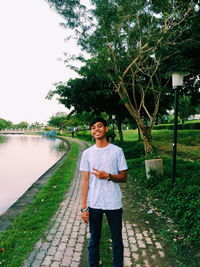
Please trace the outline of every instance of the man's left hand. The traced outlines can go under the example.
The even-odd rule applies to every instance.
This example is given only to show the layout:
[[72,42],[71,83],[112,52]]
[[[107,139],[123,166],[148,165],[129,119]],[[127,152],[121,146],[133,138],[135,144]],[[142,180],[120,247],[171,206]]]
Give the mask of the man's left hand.
[[109,178],[109,174],[104,171],[101,171],[97,169],[93,168],[93,170],[96,172],[90,172],[90,174],[93,174],[97,177],[95,178],[102,179],[108,179]]

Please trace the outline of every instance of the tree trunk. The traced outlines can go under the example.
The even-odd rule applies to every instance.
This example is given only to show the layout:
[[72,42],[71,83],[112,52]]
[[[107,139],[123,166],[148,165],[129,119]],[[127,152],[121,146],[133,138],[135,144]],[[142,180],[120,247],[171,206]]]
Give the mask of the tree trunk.
[[118,130],[119,136],[120,141],[123,142],[123,137],[122,124],[121,122],[116,121],[117,126]]
[[152,128],[148,126],[145,126],[140,129],[144,138],[144,145],[145,153],[147,156],[151,154],[152,154],[153,150],[152,143],[152,137],[151,132]]
[[141,140],[141,136],[140,129],[138,126],[137,130],[138,128],[138,140],[140,141]]

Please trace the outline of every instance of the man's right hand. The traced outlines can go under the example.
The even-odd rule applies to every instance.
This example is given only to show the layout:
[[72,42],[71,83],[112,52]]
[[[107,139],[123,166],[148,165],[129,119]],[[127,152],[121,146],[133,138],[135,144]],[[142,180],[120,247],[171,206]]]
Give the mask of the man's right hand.
[[84,211],[86,212],[82,212],[82,219],[87,225],[89,222],[89,211]]

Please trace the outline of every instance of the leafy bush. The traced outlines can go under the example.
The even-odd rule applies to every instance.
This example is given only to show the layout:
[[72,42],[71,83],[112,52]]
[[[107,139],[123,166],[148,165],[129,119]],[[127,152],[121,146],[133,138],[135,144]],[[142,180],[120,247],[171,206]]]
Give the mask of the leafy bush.
[[126,159],[130,159],[144,157],[145,151],[144,152],[144,147],[143,143],[135,142],[134,141],[132,142],[129,141],[125,142],[115,141],[115,144],[122,148],[124,152]]
[[[170,115],[168,119],[167,123],[169,123],[169,124],[174,122],[174,115]],[[181,119],[178,115],[177,122],[180,123],[181,123]]]
[[168,130],[172,128],[173,128],[173,124],[158,124],[160,125],[155,125],[153,129],[156,130]]
[[76,131],[75,133],[75,137],[76,137],[82,140],[91,142],[92,140],[91,132],[89,131]]
[[182,125],[182,129],[200,129],[200,123],[198,120],[197,122],[193,121],[191,122],[186,122],[186,123]]
[[169,217],[173,222],[173,229],[176,241],[182,244],[182,245],[191,246],[196,249],[200,249],[200,211],[199,213],[200,205],[200,163],[188,162],[182,160],[178,160],[177,165],[177,177],[175,185],[174,187],[171,180],[171,159],[164,159],[164,171],[165,175],[159,176],[154,173],[148,180],[145,174],[144,158],[140,158],[142,159],[128,160],[129,170],[129,179],[128,186],[130,190],[135,183],[140,186],[143,191],[150,196],[151,202],[163,215]]
[[[193,129],[196,130],[200,129],[200,121],[189,121],[183,124],[178,124],[177,127],[179,130],[189,129]],[[161,124],[159,125],[155,125],[153,129],[156,130],[166,129],[167,130],[173,130],[173,124]]]

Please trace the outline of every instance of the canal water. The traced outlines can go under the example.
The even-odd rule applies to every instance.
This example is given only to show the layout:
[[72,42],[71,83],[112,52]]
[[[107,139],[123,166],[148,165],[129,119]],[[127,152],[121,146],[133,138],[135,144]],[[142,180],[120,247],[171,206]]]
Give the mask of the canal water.
[[0,205],[0,214],[4,213],[19,197],[23,195],[32,184],[45,172],[53,165],[63,156],[67,149],[67,144],[63,141],[59,139],[40,136],[26,135],[5,135],[0,137]]

